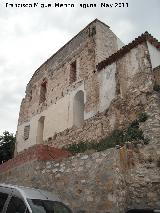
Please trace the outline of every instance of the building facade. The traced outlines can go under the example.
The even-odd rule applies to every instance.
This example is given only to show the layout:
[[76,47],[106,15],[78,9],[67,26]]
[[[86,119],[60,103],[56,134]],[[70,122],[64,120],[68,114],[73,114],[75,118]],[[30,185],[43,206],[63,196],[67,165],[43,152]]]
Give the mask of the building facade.
[[120,128],[124,126],[130,121],[134,120],[139,112],[146,109],[148,98],[148,94],[151,94],[155,85],[160,85],[160,43],[147,32],[143,34],[126,46],[120,40],[110,29],[107,25],[96,19],[87,26],[38,68],[33,75],[26,88],[26,94],[21,104],[18,123],[17,132],[16,153],[19,153],[28,148],[36,144],[50,144],[55,147],[59,148],[71,143],[77,143],[83,141],[97,141],[107,135],[116,128]]

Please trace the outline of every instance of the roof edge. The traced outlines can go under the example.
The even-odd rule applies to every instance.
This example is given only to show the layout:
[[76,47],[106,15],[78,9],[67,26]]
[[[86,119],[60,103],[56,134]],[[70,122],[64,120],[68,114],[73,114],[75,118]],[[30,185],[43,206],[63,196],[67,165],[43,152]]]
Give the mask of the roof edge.
[[97,71],[99,71],[103,69],[107,66],[111,64],[117,60],[118,59],[122,57],[127,53],[133,48],[137,46],[139,44],[146,41],[150,42],[150,43],[158,49],[160,50],[160,42],[149,33],[146,30],[146,32],[142,34],[136,38],[131,42],[128,44],[124,46],[119,50],[115,53],[110,56],[96,65]]

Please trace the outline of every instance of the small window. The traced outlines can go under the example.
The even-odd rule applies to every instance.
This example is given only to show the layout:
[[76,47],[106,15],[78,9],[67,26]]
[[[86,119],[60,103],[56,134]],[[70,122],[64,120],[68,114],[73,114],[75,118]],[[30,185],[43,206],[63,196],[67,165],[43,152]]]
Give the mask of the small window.
[[24,200],[23,202],[20,198],[16,197],[12,197],[10,201],[8,206],[7,211],[6,213],[24,213],[26,209],[26,204],[25,206]]
[[47,81],[43,81],[41,85],[40,92],[40,96],[39,103],[41,103],[45,102],[46,98],[47,88]]
[[8,195],[4,193],[1,193],[0,191],[0,212],[2,212],[4,205],[8,197]]
[[96,35],[96,27],[94,25],[93,27],[88,29],[88,33],[89,37],[94,37],[92,36]]
[[30,126],[31,125],[28,125],[24,127],[24,140],[27,140],[29,138]]
[[96,29],[97,28],[93,27],[92,28],[91,36],[97,35],[96,34]]
[[71,84],[77,80],[77,64],[75,60],[74,62],[70,64],[70,84]]

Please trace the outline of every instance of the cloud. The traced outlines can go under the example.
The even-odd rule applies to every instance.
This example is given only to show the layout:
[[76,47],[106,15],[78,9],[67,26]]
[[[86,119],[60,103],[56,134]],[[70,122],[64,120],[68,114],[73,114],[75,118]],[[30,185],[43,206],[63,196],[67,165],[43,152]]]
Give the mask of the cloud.
[[[0,61],[0,74],[1,78],[0,85],[0,135],[4,130],[8,130],[12,132],[16,131],[20,103],[25,94],[25,88],[33,73],[41,64],[90,22],[97,17],[111,27],[111,30],[123,41],[127,43],[146,30],[147,30],[160,40],[159,28],[160,12],[160,0],[154,0],[150,1],[142,0],[123,0],[129,3],[129,8],[88,8],[84,9],[79,7],[79,3],[97,3],[97,0],[65,0],[60,0],[57,2],[66,3],[75,3],[75,8],[5,8],[5,0],[1,0],[0,5],[0,38],[1,42]],[[44,3],[49,2],[49,0],[46,1],[38,0],[35,2]],[[22,0],[20,1],[16,0],[14,2],[22,3],[28,1]],[[111,4],[115,2],[114,0],[110,0]]]

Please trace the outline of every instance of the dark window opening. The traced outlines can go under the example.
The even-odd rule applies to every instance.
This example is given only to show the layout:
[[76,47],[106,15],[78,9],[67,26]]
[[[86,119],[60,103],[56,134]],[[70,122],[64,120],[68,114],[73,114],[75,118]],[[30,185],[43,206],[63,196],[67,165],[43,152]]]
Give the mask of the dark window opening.
[[26,207],[23,201],[17,197],[12,197],[10,201],[9,205],[7,209],[7,213],[24,213],[26,209]]
[[92,28],[91,36],[97,35],[96,34],[96,29],[97,28],[93,27]]
[[77,80],[77,64],[75,60],[70,66],[70,84],[71,84]]
[[8,197],[8,195],[4,193],[0,193],[0,213],[2,211],[5,203]]
[[43,82],[42,82],[40,90],[40,98],[39,103],[43,103],[46,99],[47,87],[47,82],[45,81]]
[[24,140],[27,140],[29,138],[30,126],[31,125],[28,125],[24,127]]
[[96,35],[96,27],[94,25],[93,27],[88,29],[89,38],[90,37],[94,37],[92,36]]

